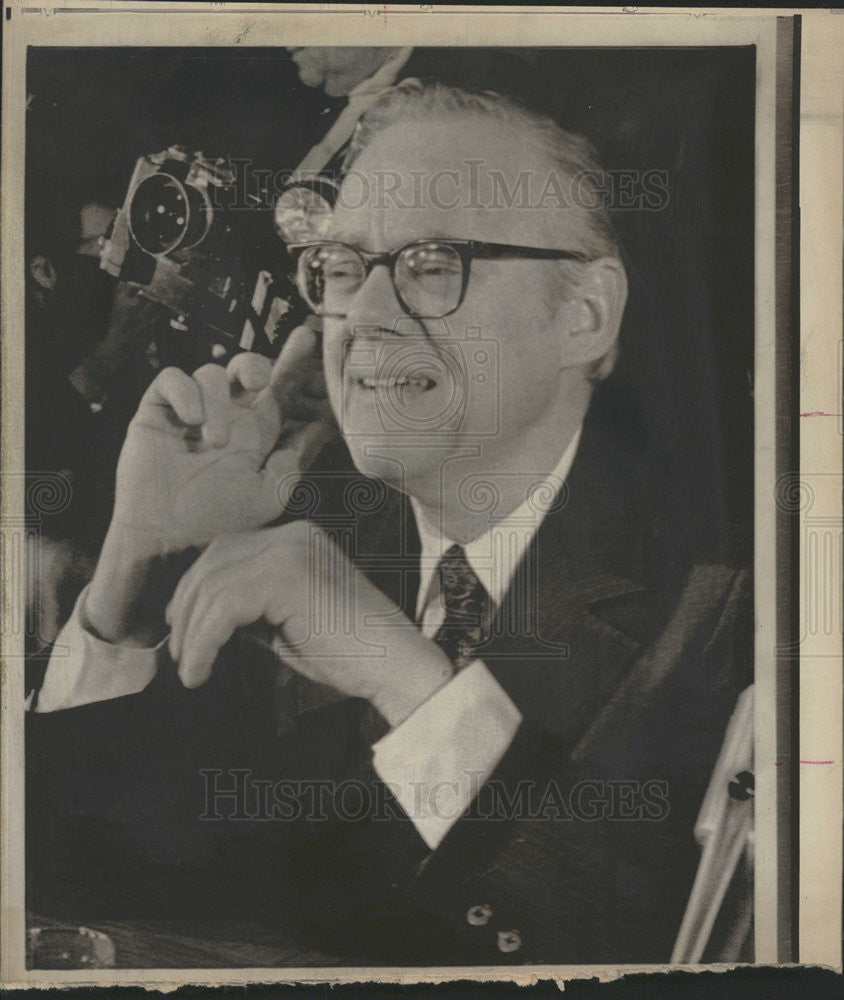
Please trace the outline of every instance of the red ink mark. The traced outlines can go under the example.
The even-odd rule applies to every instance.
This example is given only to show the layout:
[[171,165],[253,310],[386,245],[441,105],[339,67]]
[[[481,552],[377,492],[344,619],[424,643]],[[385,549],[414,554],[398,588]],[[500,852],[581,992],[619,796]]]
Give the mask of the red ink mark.
[[839,413],[830,413],[822,411],[814,411],[810,412],[801,413],[799,417],[840,417],[843,415]]
[[827,765],[836,763],[832,760],[800,760],[799,763],[804,764]]

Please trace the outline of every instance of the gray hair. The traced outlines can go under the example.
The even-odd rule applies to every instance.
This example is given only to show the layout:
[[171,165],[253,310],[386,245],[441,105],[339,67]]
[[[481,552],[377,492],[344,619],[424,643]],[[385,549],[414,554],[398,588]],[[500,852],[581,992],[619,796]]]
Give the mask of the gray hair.
[[[606,257],[621,258],[620,245],[613,225],[603,202],[600,182],[603,172],[592,144],[584,137],[566,131],[550,118],[510,98],[494,92],[458,88],[435,80],[410,78],[387,90],[364,114],[357,125],[344,161],[344,171],[348,171],[377,134],[394,124],[404,121],[440,121],[445,117],[470,117],[497,120],[515,128],[524,142],[540,152],[561,181],[570,183],[577,178],[580,205],[570,201],[566,207],[579,216],[579,249],[591,259]],[[594,363],[587,376],[594,383],[600,381],[612,372],[618,353],[617,342],[605,355]],[[562,294],[575,283],[578,264],[567,262],[556,271],[560,277]],[[547,213],[549,220],[554,220],[554,213]]]
[[348,170],[377,134],[400,121],[440,121],[444,117],[465,117],[486,118],[506,123],[514,127],[525,142],[543,154],[560,179],[569,182],[577,178],[581,204],[571,203],[568,207],[581,215],[586,223],[582,249],[590,257],[619,256],[618,240],[602,198],[599,182],[603,172],[592,144],[582,136],[565,131],[551,119],[510,98],[491,91],[465,90],[431,79],[421,80],[412,77],[387,90],[364,114],[356,127],[346,157],[344,169]]

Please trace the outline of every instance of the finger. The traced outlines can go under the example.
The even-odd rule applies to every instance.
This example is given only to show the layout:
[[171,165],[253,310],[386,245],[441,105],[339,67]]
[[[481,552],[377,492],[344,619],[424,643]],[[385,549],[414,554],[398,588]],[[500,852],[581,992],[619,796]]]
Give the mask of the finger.
[[285,421],[293,420],[308,423],[320,419],[334,420],[329,402],[322,363],[317,358],[310,358],[301,363],[299,370],[299,383],[295,387],[291,382],[281,389],[284,402],[275,401],[275,405],[280,409]]
[[[260,506],[259,516],[269,520],[281,514],[287,506],[292,492],[302,478],[302,474],[312,463],[322,448],[334,435],[330,425],[317,421],[295,431],[287,440],[284,447],[272,453],[267,460],[261,474],[261,483],[256,501]],[[291,450],[296,457],[296,463],[291,462]]]
[[185,606],[184,598],[177,604],[174,596],[165,611],[165,619],[170,629],[167,645],[170,656],[173,662],[179,662],[181,654],[185,620],[183,610]]
[[183,577],[169,605],[165,616],[171,626],[171,631],[168,646],[172,660],[177,663],[181,663],[192,632],[202,620],[202,612],[197,610],[206,607],[222,593],[230,592],[231,580],[224,567],[221,572],[206,562],[204,566],[200,566],[198,574],[192,571],[197,568],[197,563]]
[[201,425],[205,418],[202,394],[199,385],[189,376],[178,368],[170,367],[162,370],[146,391],[142,400],[141,407],[148,406],[166,407],[171,409],[181,423],[188,426]]
[[251,624],[265,617],[270,588],[262,583],[261,574],[256,576],[253,569],[227,566],[197,590],[193,605],[183,623],[178,673],[185,687],[195,687],[205,682],[209,676],[220,650],[237,628]]
[[203,438],[211,447],[223,447],[228,443],[230,431],[231,405],[229,382],[225,369],[216,364],[207,364],[196,370],[192,376],[200,388],[205,415],[203,426]]
[[217,538],[206,551],[202,553],[182,576],[165,611],[165,619],[171,629],[168,645],[172,659],[177,662],[181,656],[185,630],[201,591],[212,588],[219,573],[231,564],[222,538]]
[[249,623],[240,620],[232,603],[230,594],[225,588],[222,593],[200,595],[186,626],[183,644],[178,662],[178,674],[183,685],[187,688],[196,688],[207,681],[220,650],[239,625]]
[[284,415],[295,402],[312,370],[316,359],[317,339],[316,333],[308,326],[299,326],[292,331],[273,367],[268,390],[280,406]]
[[248,393],[257,392],[265,388],[269,383],[272,370],[272,363],[268,357],[252,352],[246,351],[236,355],[230,362],[226,369],[233,395],[238,395],[243,392]]
[[208,592],[225,589],[232,593],[236,592],[236,581],[233,574],[241,567],[253,566],[256,559],[273,543],[269,536],[257,531],[220,536],[199,556],[182,576],[165,611],[165,619],[171,628],[169,647],[173,660],[178,660],[181,656],[186,626],[202,591]]
[[267,523],[273,520],[283,513],[292,491],[301,478],[299,470],[293,467],[290,458],[283,449],[270,454],[260,474],[260,483],[254,497],[255,508],[254,513],[255,520]]
[[195,581],[187,581],[187,573],[182,579],[165,611],[165,620],[170,628],[170,634],[168,640],[168,648],[171,659],[175,662],[179,662],[182,651],[185,629],[195,602],[198,591]]

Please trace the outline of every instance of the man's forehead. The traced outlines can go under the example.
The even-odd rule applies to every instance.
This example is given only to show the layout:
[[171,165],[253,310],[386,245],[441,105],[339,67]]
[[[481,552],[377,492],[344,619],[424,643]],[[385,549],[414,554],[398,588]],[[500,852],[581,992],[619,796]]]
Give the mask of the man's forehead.
[[538,191],[551,171],[549,159],[528,142],[513,123],[499,119],[464,116],[432,121],[399,121],[376,134],[354,162],[343,184],[332,225],[333,237],[355,242],[374,235],[389,240],[436,235],[501,240],[514,229],[528,235],[544,225],[545,208],[532,204],[530,191]]
[[396,122],[374,135],[351,169],[367,175],[394,173],[402,177],[425,177],[429,182],[422,192],[431,195],[431,180],[450,172],[467,173],[471,184],[486,184],[498,176],[538,167],[542,157],[515,123],[502,119],[472,115],[463,115],[418,121],[410,119]]

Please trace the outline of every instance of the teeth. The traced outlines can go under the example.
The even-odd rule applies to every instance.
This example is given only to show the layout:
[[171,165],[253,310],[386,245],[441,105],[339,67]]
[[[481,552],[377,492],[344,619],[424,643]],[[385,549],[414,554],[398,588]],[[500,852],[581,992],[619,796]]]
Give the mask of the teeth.
[[378,389],[383,389],[400,388],[410,386],[415,386],[424,389],[429,389],[435,385],[434,381],[426,377],[422,376],[420,377],[401,377],[388,379],[382,378],[366,377],[359,379],[359,384],[365,388],[373,390]]

